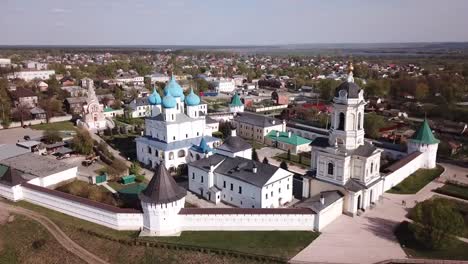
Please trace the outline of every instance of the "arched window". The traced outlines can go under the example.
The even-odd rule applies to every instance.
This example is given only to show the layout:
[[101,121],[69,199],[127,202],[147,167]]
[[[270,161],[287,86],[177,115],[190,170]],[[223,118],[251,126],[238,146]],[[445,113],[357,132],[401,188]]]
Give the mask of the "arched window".
[[338,130],[344,130],[345,122],[345,115],[344,113],[340,113],[339,116],[339,121]]
[[334,164],[330,162],[329,164],[328,162],[328,173],[329,175],[333,175],[334,173]]
[[157,149],[155,149],[155,152],[154,154],[157,158],[159,154],[159,153]]
[[358,129],[361,130],[362,128],[362,119],[361,121],[362,117],[362,115],[360,112],[358,115]]
[[179,150],[178,153],[178,157],[185,157],[185,151],[183,150]]
[[373,172],[374,164],[372,161],[370,171],[372,175]]
[[199,160],[200,159],[200,155],[198,154],[196,154],[196,160]]
[[174,158],[174,154],[175,153],[171,152],[169,154],[169,160],[173,160]]

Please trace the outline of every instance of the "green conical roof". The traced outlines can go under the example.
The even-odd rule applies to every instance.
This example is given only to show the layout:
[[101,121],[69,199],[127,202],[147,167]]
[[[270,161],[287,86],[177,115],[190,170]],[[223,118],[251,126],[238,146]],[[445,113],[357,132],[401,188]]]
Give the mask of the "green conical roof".
[[411,140],[419,143],[426,144],[436,144],[440,142],[438,139],[436,139],[431,130],[428,122],[427,119],[425,119],[420,127],[412,137]]
[[243,104],[240,99],[239,95],[236,92],[232,98],[231,103],[232,106],[243,106]]

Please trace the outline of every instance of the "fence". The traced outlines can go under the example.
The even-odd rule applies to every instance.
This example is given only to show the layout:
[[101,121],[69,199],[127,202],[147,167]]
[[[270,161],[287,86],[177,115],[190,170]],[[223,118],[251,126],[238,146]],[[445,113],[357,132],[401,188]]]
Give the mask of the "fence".
[[[54,117],[53,117],[49,119],[49,123],[53,123],[66,121],[70,121],[72,118],[72,116],[70,115],[64,115],[66,116]],[[40,124],[47,123],[47,120],[45,119],[32,119],[34,120],[29,120],[23,121],[23,124],[27,126],[36,125]],[[22,127],[21,122],[13,122],[7,127],[9,128],[13,128]],[[2,126],[0,126],[0,130],[3,129],[7,129]]]

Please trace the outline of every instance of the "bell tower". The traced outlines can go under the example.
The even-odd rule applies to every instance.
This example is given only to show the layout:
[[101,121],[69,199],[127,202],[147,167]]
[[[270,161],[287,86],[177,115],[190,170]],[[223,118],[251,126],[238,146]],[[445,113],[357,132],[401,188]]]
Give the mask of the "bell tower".
[[349,150],[353,150],[364,144],[364,107],[366,103],[363,94],[363,90],[354,82],[353,73],[353,66],[351,62],[348,67],[349,72],[347,80],[341,84],[336,88],[333,103],[333,110],[331,118],[331,124],[329,142],[330,145],[335,146]]

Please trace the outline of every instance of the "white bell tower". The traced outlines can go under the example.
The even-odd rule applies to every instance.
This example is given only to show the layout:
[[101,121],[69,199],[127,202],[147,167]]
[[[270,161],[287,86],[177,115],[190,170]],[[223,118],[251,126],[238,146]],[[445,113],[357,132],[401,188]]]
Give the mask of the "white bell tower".
[[348,150],[352,150],[364,144],[364,107],[366,103],[363,94],[363,90],[358,85],[354,83],[353,72],[352,74],[353,67],[351,63],[348,67],[349,69],[348,79],[336,88],[333,103],[333,112],[331,116],[331,124],[329,142],[330,145],[334,145]]

